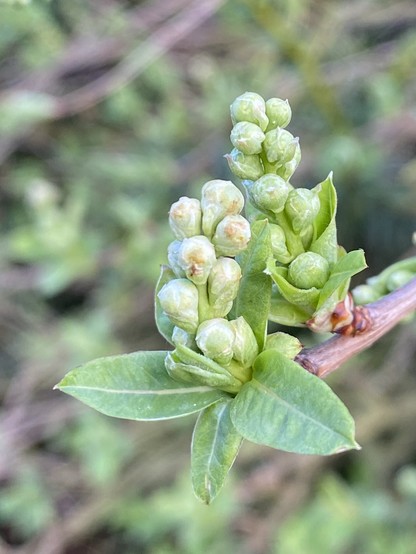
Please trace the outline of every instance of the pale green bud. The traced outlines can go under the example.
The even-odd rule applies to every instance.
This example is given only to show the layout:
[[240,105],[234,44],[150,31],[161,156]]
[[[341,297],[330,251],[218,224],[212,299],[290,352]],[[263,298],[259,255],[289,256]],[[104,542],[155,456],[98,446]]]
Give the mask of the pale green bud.
[[226,257],[220,257],[214,265],[208,279],[208,294],[210,306],[213,310],[216,317],[225,317],[232,308],[232,304],[237,295],[240,281],[242,275],[240,265],[234,259]]
[[187,238],[183,240],[178,252],[178,262],[181,268],[185,271],[187,278],[197,285],[202,285],[206,283],[210,272],[216,260],[215,250],[213,245],[204,235]]
[[373,302],[379,299],[381,295],[373,288],[367,284],[363,284],[356,287],[352,290],[352,293],[354,301],[357,305],[362,305]]
[[276,214],[281,212],[284,209],[286,201],[290,192],[293,188],[290,184],[277,175],[271,173],[264,175],[257,180],[255,182],[249,190],[250,198],[254,205],[261,210],[267,211],[271,211]]
[[416,276],[412,271],[404,269],[400,269],[393,272],[389,277],[386,283],[386,286],[389,292],[398,289],[406,284]]
[[263,131],[267,128],[269,121],[266,112],[266,104],[263,98],[256,93],[250,92],[245,92],[245,93],[236,98],[230,107],[231,118],[233,123],[234,124],[245,121],[257,124]]
[[286,264],[292,261],[293,257],[288,250],[286,244],[286,239],[284,231],[279,225],[273,224],[269,224],[270,231],[271,235],[271,243],[273,256],[279,263]]
[[264,174],[264,169],[260,157],[257,155],[247,155],[234,148],[231,153],[224,156],[227,160],[230,169],[236,176],[240,178],[254,181]]
[[293,260],[289,266],[287,280],[298,288],[305,289],[309,289],[314,287],[318,289],[322,288],[328,280],[330,274],[330,270],[328,261],[320,255],[313,252],[307,252],[299,255]]
[[266,114],[269,119],[269,128],[274,128],[279,127],[283,128],[287,126],[290,122],[292,116],[292,112],[288,100],[284,100],[279,98],[272,98],[266,101]]
[[169,265],[175,274],[176,277],[181,278],[187,277],[185,272],[180,265],[178,259],[179,250],[182,244],[182,241],[176,240],[169,244],[167,253],[168,261]]
[[210,238],[214,232],[217,225],[226,215],[232,215],[239,214],[242,210],[244,206],[244,197],[238,188],[230,181],[221,180],[220,179],[208,181],[202,188],[201,194],[202,220],[202,228],[205,235]]
[[175,326],[172,333],[172,341],[175,346],[182,345],[187,347],[194,350],[196,346],[194,333],[193,335],[184,330],[179,327]]
[[293,229],[295,233],[299,233],[306,227],[312,224],[319,212],[320,206],[320,202],[316,193],[308,189],[303,188],[299,188],[291,191],[288,196],[285,207],[285,211],[289,218]]
[[302,349],[302,345],[299,340],[295,337],[286,333],[282,332],[277,332],[267,336],[265,345],[264,349],[276,349],[284,355],[293,360]]
[[246,248],[251,236],[250,224],[242,215],[231,215],[225,217],[218,225],[215,233],[212,239],[216,252],[218,256],[229,256],[233,257],[237,255]]
[[199,325],[196,336],[196,343],[204,355],[220,364],[226,364],[233,358],[233,346],[235,338],[235,332],[233,327],[227,319],[215,318],[203,322]]
[[181,239],[201,234],[201,222],[202,214],[200,202],[199,200],[184,196],[172,205],[169,212],[169,224],[177,239]]
[[279,165],[283,165],[292,160],[295,155],[297,147],[299,143],[299,139],[294,137],[291,133],[279,127],[278,128],[268,131],[265,136],[263,147],[267,158],[270,163],[276,163]]
[[235,338],[233,346],[233,358],[239,362],[244,368],[251,367],[259,352],[257,340],[250,326],[242,315],[235,320],[230,321],[231,326],[232,325],[235,332]]
[[262,151],[262,143],[265,139],[265,135],[259,126],[253,123],[243,121],[245,122],[240,122],[235,125],[231,132],[230,138],[233,145],[237,149],[247,155],[258,154]]
[[301,151],[299,143],[297,142],[294,155],[292,159],[280,167],[275,168],[276,174],[283,178],[285,180],[289,180],[292,176],[297,168],[300,162],[301,158]]
[[164,285],[157,295],[162,308],[173,324],[181,328],[190,333],[195,333],[198,327],[198,290],[195,285],[186,279],[174,279]]

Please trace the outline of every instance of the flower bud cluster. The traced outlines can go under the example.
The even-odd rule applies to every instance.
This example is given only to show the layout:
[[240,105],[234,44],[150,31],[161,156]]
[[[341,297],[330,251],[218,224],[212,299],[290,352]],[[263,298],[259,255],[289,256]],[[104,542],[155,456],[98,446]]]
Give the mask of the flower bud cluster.
[[[168,263],[175,277],[164,284],[157,294],[157,302],[174,327],[172,337],[176,349],[166,360],[167,371],[174,377],[191,381],[218,387],[231,392],[238,389],[249,377],[251,365],[258,353],[257,341],[250,327],[242,317],[230,322],[227,318],[239,289],[241,269],[235,257],[246,249],[251,236],[250,224],[241,214],[244,204],[244,196],[231,181],[211,180],[202,187],[201,200],[183,197],[172,205],[169,214],[169,224],[176,239],[168,246]],[[191,352],[189,359],[184,353]],[[192,356],[198,356],[196,363]]]

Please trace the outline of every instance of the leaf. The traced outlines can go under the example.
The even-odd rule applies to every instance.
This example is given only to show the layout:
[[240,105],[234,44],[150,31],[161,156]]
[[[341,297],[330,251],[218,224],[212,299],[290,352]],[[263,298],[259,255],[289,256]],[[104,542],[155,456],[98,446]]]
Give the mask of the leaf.
[[136,420],[149,420],[168,419],[194,413],[212,404],[225,396],[223,392],[204,386],[180,383],[172,379],[165,370],[164,362],[167,352],[163,351],[139,352],[97,359],[69,372],[55,388],[73,396],[98,411],[110,416]]
[[359,448],[354,439],[354,422],[345,405],[324,382],[275,350],[268,350],[259,355],[254,364],[253,380],[244,385],[232,403],[231,418],[236,428],[243,437],[253,442],[295,453],[328,455],[353,448]]
[[[351,277],[366,268],[367,266],[363,250],[360,249],[352,251],[342,256],[332,269],[330,276],[328,280],[322,289],[317,307],[317,309],[321,308],[326,301],[338,290],[340,289],[344,290],[344,287]],[[342,299],[340,298],[335,299],[335,304]]]
[[238,260],[242,269],[242,277],[240,283],[238,294],[234,302],[233,308],[229,319],[235,319],[240,316],[243,316],[252,329],[258,343],[260,351],[263,347],[267,330],[267,325],[270,303],[271,288],[272,284],[270,276],[264,273],[267,265],[267,261],[271,254],[271,246],[270,231],[267,219],[253,222],[251,229],[252,235],[247,249],[241,255]]
[[199,416],[193,434],[191,452],[191,461],[192,481],[195,495],[208,505],[216,497],[223,485],[226,477],[235,460],[242,442],[242,437],[235,428],[230,417],[230,408],[232,404],[232,399],[223,399],[202,411]]
[[308,250],[319,254],[327,259],[330,264],[334,264],[337,260],[337,232],[335,218],[336,215],[337,201],[336,191],[332,181],[332,171],[326,179],[315,187],[318,192],[320,203],[320,210],[314,222],[314,239]]
[[157,327],[159,332],[169,343],[173,345],[172,336],[173,330],[175,326],[164,312],[161,306],[157,295],[163,286],[171,280],[176,278],[175,274],[169,266],[165,265],[161,265],[161,270],[159,278],[156,285],[155,294],[155,319]]
[[288,272],[287,268],[281,267],[274,267],[274,262],[268,264],[268,270],[280,293],[285,300],[301,309],[303,311],[308,313],[308,320],[316,309],[320,294],[320,290],[314,287],[309,289],[301,289],[296,287],[287,281],[286,277]]
[[310,318],[310,314],[290,303],[281,296],[280,293],[272,292],[271,303],[269,316],[269,320],[278,323],[282,325],[298,327],[304,327]]

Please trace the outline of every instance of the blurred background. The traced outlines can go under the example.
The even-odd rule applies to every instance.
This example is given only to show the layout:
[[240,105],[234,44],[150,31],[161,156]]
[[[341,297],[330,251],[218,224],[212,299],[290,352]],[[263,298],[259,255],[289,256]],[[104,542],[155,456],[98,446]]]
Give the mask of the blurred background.
[[[171,237],[167,224],[168,207],[181,195],[198,196],[202,183],[212,178],[232,178],[223,155],[231,149],[228,104],[246,90],[289,99],[294,115],[288,130],[300,136],[303,159],[292,181],[294,185],[312,187],[332,170],[339,195],[339,242],[349,249],[364,247],[370,267],[356,284],[398,259],[415,254],[410,238],[416,227],[416,4],[411,0],[147,0],[0,0],[0,554],[190,554],[238,552],[244,554],[413,554],[416,547],[416,360],[415,321],[399,326],[375,346],[331,376],[329,382],[355,415],[361,451],[325,458],[292,455],[245,443],[224,491],[209,508],[194,499],[189,478],[189,448],[194,417],[158,423],[141,423],[109,419],[52,389],[68,369],[99,356],[167,347],[155,328],[152,303],[154,284]],[[299,334],[307,345],[317,338]]]

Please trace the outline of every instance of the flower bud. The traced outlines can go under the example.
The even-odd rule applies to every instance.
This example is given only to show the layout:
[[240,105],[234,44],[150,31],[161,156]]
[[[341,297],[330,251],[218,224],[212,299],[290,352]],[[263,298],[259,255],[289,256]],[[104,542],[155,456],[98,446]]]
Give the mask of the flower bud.
[[283,230],[279,225],[273,224],[269,224],[270,231],[271,235],[271,243],[273,256],[279,263],[286,264],[292,261],[293,257],[288,250],[286,244],[286,239],[285,234]]
[[393,272],[389,277],[386,283],[386,286],[389,292],[393,291],[403,286],[409,282],[409,281],[415,277],[415,273],[409,270],[405,269],[400,269]]
[[292,227],[295,233],[299,233],[306,227],[312,224],[319,212],[320,206],[320,202],[316,193],[308,189],[303,188],[299,188],[291,191],[288,196],[285,206],[285,210],[291,222]]
[[242,275],[240,266],[234,259],[220,256],[214,265],[208,279],[208,292],[209,302],[215,314],[215,317],[225,317],[231,309],[233,302],[237,295],[240,281]]
[[242,215],[228,215],[218,225],[215,233],[212,239],[216,252],[218,256],[229,256],[233,257],[237,255],[246,248],[251,236],[250,224]]
[[233,358],[239,362],[244,368],[249,367],[252,365],[259,352],[256,338],[250,326],[242,315],[235,320],[229,322],[233,327],[235,334],[235,338],[233,346]]
[[276,168],[276,174],[283,178],[285,180],[289,180],[292,176],[297,168],[300,162],[301,158],[301,151],[299,143],[296,144],[295,152],[293,158],[282,166]]
[[201,235],[184,239],[182,242],[178,252],[178,262],[181,268],[185,271],[187,278],[197,285],[202,285],[206,283],[210,272],[216,260],[215,249],[211,242],[205,236]]
[[287,126],[290,122],[292,116],[292,112],[288,100],[284,100],[279,98],[272,98],[266,101],[266,114],[269,119],[269,128],[274,128],[279,127],[283,128]]
[[205,235],[210,238],[214,232],[217,225],[226,215],[232,215],[240,213],[244,206],[244,197],[238,188],[230,181],[221,180],[220,179],[208,181],[202,188],[201,194],[202,220],[202,228]]
[[249,191],[251,201],[262,211],[271,211],[276,214],[283,211],[289,192],[294,189],[290,184],[277,175],[269,173],[259,178],[252,186]]
[[226,364],[232,359],[233,353],[233,346],[235,338],[235,332],[233,327],[227,319],[219,318],[215,318],[203,322],[199,326],[197,331],[196,340],[197,345],[204,355],[220,364]]
[[245,93],[236,98],[230,107],[231,118],[233,123],[234,124],[245,121],[257,124],[263,131],[267,128],[269,121],[266,112],[266,104],[263,98],[256,93],[250,92],[245,92]]
[[280,165],[283,165],[292,160],[295,155],[296,149],[300,140],[294,137],[291,133],[279,127],[278,128],[268,131],[265,136],[263,146],[267,159],[271,163],[276,163]]
[[302,289],[309,289],[314,287],[318,289],[322,288],[328,280],[330,273],[329,264],[327,260],[318,254],[311,252],[307,252],[299,255],[289,264],[287,280],[296,287]]
[[182,241],[176,240],[169,244],[167,253],[168,261],[169,265],[175,274],[179,278],[185,278],[186,276],[185,272],[180,265],[178,259],[179,250],[182,244]]
[[236,176],[242,179],[253,180],[253,181],[259,178],[265,172],[261,161],[259,155],[247,155],[234,148],[230,154],[225,155],[230,169]]
[[259,126],[253,123],[244,121],[236,124],[232,129],[230,137],[232,143],[235,148],[247,155],[258,154],[262,151],[262,143],[265,139],[265,135]]
[[266,339],[265,350],[270,349],[276,349],[280,351],[283,355],[293,360],[297,354],[301,351],[302,345],[299,340],[295,337],[286,333],[282,332],[277,332],[272,334],[268,335]]
[[202,215],[201,206],[199,200],[183,196],[177,202],[173,203],[169,212],[169,224],[177,239],[181,239],[201,234],[201,221]]
[[357,305],[362,305],[376,301],[380,298],[380,294],[373,288],[367,284],[363,284],[356,287],[352,290],[352,293],[354,301]]
[[199,301],[198,291],[195,285],[186,279],[174,279],[164,285],[157,295],[163,310],[173,323],[184,330],[190,333],[195,333],[198,327],[198,299]]
[[172,341],[175,346],[182,345],[187,347],[191,349],[195,349],[196,345],[194,335],[187,332],[179,327],[175,326],[172,333]]

